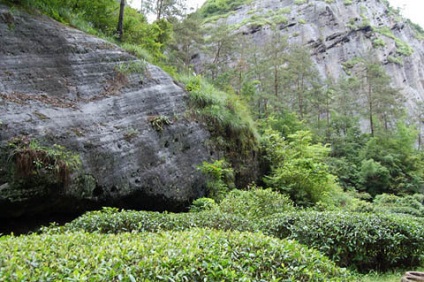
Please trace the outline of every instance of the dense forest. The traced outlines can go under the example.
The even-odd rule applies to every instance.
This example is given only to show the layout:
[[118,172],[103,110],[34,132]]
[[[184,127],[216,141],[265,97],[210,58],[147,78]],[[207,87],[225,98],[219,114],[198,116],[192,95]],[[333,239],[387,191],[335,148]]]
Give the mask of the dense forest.
[[[10,7],[33,13],[42,13],[62,23],[116,44],[142,61],[159,66],[185,87],[188,94],[189,115],[205,124],[211,134],[214,147],[222,153],[221,157],[197,167],[207,179],[208,195],[193,202],[186,213],[164,213],[120,210],[112,208],[89,212],[63,226],[53,224],[29,235],[20,236],[6,235],[0,237],[0,280],[7,281],[298,281],[398,281],[405,270],[423,269],[424,249],[424,155],[422,145],[422,105],[417,104],[413,114],[404,107],[404,98],[400,90],[392,86],[391,79],[372,52],[342,65],[346,74],[336,79],[323,79],[316,68],[307,47],[290,43],[287,37],[281,36],[274,24],[284,22],[287,11],[283,9],[268,17],[266,22],[257,18],[251,25],[269,25],[271,32],[270,40],[260,46],[244,43],[243,34],[237,33],[238,27],[220,23],[219,19],[250,1],[208,0],[199,11],[188,14],[182,0],[149,0],[138,10],[126,5],[125,1],[107,0],[2,0]],[[412,51],[406,42],[399,42],[398,53],[391,59],[398,60]],[[424,36],[422,28],[409,22],[420,36]],[[393,14],[399,16],[399,12],[384,3]],[[381,40],[373,40],[375,47],[385,43]],[[380,26],[381,35],[390,31]]]

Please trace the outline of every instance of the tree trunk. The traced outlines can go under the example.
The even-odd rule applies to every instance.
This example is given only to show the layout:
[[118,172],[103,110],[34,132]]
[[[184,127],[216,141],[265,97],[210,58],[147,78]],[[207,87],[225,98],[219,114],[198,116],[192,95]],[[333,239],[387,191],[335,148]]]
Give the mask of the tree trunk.
[[162,17],[162,13],[164,6],[163,0],[157,0],[157,5],[156,9],[157,17],[157,21],[159,21]]
[[121,41],[122,41],[123,31],[123,24],[124,14],[125,4],[125,0],[121,0],[120,7],[119,17],[118,21],[117,32],[118,40]]
[[370,126],[371,136],[374,137],[374,127],[373,114],[374,108],[373,110],[372,91],[372,87],[368,79],[369,86],[368,84],[368,94],[369,118]]

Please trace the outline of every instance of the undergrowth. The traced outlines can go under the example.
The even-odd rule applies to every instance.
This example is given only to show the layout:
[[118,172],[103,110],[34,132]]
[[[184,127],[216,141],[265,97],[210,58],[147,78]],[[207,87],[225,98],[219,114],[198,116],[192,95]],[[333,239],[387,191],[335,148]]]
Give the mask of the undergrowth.
[[189,93],[189,109],[188,114],[193,118],[205,123],[211,135],[212,139],[211,146],[218,151],[225,152],[226,159],[231,165],[234,170],[236,177],[236,186],[241,188],[256,180],[255,172],[259,145],[257,129],[249,109],[240,96],[233,93],[225,92],[219,90],[200,76],[181,76],[177,79],[186,85],[186,89]]
[[201,7],[200,12],[200,14],[205,18],[216,15],[220,15],[225,14],[236,9],[237,8],[243,5],[249,4],[252,0],[209,0]]
[[275,239],[259,234],[220,231],[216,230],[193,229],[189,231],[172,231],[157,233],[90,234],[83,232],[60,234],[46,234],[4,238],[0,242],[0,280],[5,281],[283,281],[334,281],[353,281],[351,274],[344,269],[338,268],[327,258],[315,250],[309,249],[293,241]]
[[321,251],[341,266],[348,266],[362,272],[373,270],[384,271],[398,267],[417,267],[423,264],[424,242],[424,231],[422,227],[424,222],[415,217],[404,215],[377,214],[334,212],[306,212],[299,212],[273,215],[264,221],[263,229],[266,233],[277,237],[294,239],[303,244]]
[[63,146],[55,144],[51,147],[42,145],[36,140],[32,140],[26,137],[17,137],[9,142],[9,146],[10,154],[9,158],[13,163],[13,171],[14,177],[18,180],[22,178],[31,183],[38,182],[42,179],[41,182],[45,181],[47,183],[59,183],[67,185],[70,179],[71,173],[81,168],[81,163],[80,156],[77,154],[69,151]]
[[213,136],[218,137],[223,137],[227,139],[227,146],[244,151],[249,150],[255,150],[258,145],[258,134],[255,125],[248,108],[242,100],[237,95],[221,91],[217,89],[199,76],[181,76],[179,79],[186,85],[186,89],[189,93],[189,105],[191,109],[191,113],[196,117],[206,123]]

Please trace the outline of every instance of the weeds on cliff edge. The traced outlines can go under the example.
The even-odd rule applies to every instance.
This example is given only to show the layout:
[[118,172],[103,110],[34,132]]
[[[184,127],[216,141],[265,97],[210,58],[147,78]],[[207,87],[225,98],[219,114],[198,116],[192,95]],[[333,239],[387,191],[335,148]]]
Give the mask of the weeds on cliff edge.
[[159,132],[164,130],[164,128],[167,124],[168,125],[172,124],[171,120],[167,117],[162,115],[157,115],[159,116],[152,116],[148,118],[148,119],[150,123],[153,128],[154,129]]
[[[14,161],[16,176],[28,178],[30,180],[36,177],[45,176],[49,178],[50,174],[56,183],[68,184],[71,173],[81,167],[81,161],[79,155],[68,151],[63,146],[55,144],[50,147],[40,145],[37,140],[31,140],[28,136],[23,136],[12,139],[9,143],[9,147],[11,151],[9,158]],[[50,178],[49,181],[53,181]]]
[[146,61],[142,60],[137,60],[139,61],[120,62],[119,64],[115,65],[115,71],[120,74],[126,75],[135,74],[133,73],[144,74],[145,71],[147,66],[147,65]]
[[222,137],[226,140],[224,145],[231,150],[236,150],[242,152],[256,150],[258,143],[258,134],[255,125],[248,108],[242,100],[237,95],[221,91],[217,89],[200,76],[181,76],[179,79],[186,85],[186,89],[189,93],[189,102],[191,109],[191,113],[197,118],[206,123],[213,136]]

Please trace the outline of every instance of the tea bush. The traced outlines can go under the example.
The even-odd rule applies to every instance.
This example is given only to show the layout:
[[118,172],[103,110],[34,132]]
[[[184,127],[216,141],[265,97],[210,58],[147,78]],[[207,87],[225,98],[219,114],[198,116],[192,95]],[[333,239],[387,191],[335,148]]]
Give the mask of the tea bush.
[[424,217],[424,195],[421,194],[409,195],[402,197],[386,194],[382,194],[376,196],[373,202],[374,209],[381,212],[397,213],[404,214],[408,214],[419,217]]
[[218,208],[218,206],[214,200],[210,198],[202,197],[204,198],[195,199],[190,207],[190,212],[199,212],[209,210],[213,210]]
[[351,266],[359,271],[378,270],[385,270],[396,267],[409,267],[418,266],[422,263],[424,250],[424,231],[423,227],[424,221],[415,217],[404,215],[376,214],[332,212],[313,212],[312,211],[272,215],[263,222],[263,229],[267,234],[282,238],[296,239],[301,243],[317,249],[328,256],[340,266]]
[[338,268],[327,258],[315,250],[311,250],[293,241],[275,239],[261,234],[217,231],[200,229],[181,232],[143,233],[104,234],[79,232],[63,234],[47,234],[16,237],[10,237],[0,241],[0,281],[6,281],[354,281],[348,271]]
[[78,231],[108,233],[135,232],[145,232],[143,231],[156,232],[166,230],[170,230],[181,231],[196,227],[203,228],[211,228],[225,230],[254,231],[253,225],[246,219],[237,216],[216,211],[207,211],[196,213],[182,213],[178,214],[141,211],[123,211],[119,212],[115,209],[110,208],[106,208],[100,211],[89,212],[60,228],[50,228],[43,230],[48,232],[69,231]]
[[226,198],[219,204],[219,207],[222,212],[232,214],[253,220],[263,219],[261,218],[277,213],[295,210],[294,209],[293,202],[288,197],[270,189],[263,189],[255,188],[249,191],[234,190],[227,194]]

